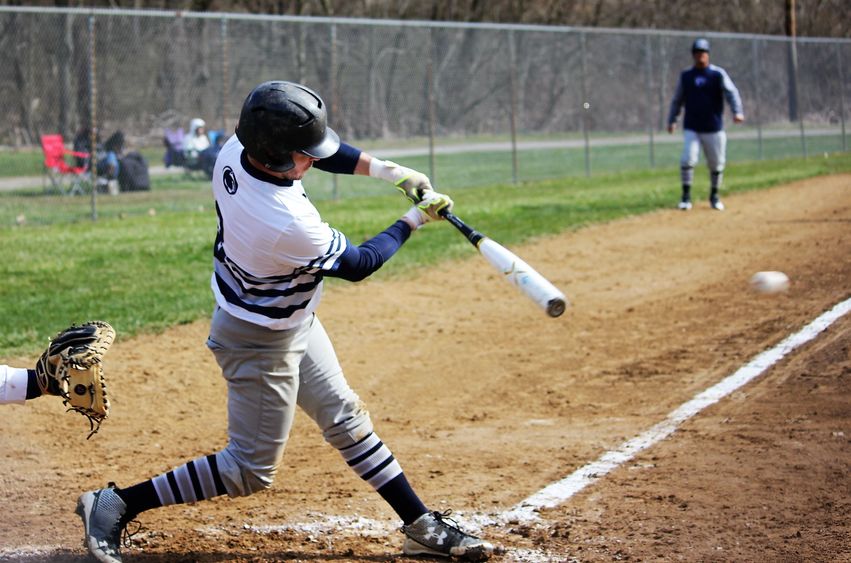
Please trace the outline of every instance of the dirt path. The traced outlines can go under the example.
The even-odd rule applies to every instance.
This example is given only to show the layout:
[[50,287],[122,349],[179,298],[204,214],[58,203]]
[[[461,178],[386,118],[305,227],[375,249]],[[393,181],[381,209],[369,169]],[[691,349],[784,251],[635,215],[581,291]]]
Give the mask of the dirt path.
[[[379,433],[390,446],[416,488],[434,509],[454,508],[466,516],[501,512],[663,419],[666,414],[851,294],[851,176],[840,175],[727,198],[728,212],[710,212],[703,203],[691,212],[664,211],[540,240],[514,249],[570,295],[573,305],[560,320],[549,319],[501,280],[479,258],[448,264],[412,279],[334,287],[319,310],[350,380],[370,408]],[[685,424],[680,431],[556,509],[545,511],[542,526],[486,527],[482,532],[507,547],[503,560],[797,560],[849,560],[851,441],[851,322],[845,318],[756,381]],[[83,444],[82,421],[58,417],[61,408],[51,399],[6,408],[0,462],[0,559],[84,561],[79,521],[72,513],[77,494],[112,479],[125,486],[225,446],[225,388],[205,344],[207,321],[117,343],[108,358],[116,414],[90,442]],[[376,495],[349,471],[303,415],[299,415],[278,480],[271,490],[251,497],[161,509],[141,516],[148,533],[126,554],[125,561],[272,561],[277,560],[400,561],[401,534],[387,531],[398,523]],[[751,273],[782,269],[793,281],[789,293],[757,297],[746,288]],[[327,515],[358,516],[378,521],[360,530],[310,531],[286,529],[288,523],[324,522]],[[53,438],[38,428],[63,423]],[[27,366],[33,358],[10,358],[7,363]]]

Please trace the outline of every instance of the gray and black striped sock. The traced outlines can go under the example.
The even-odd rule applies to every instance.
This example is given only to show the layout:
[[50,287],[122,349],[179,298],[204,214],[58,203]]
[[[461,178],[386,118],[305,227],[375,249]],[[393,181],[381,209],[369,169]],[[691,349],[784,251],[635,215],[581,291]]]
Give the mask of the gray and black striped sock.
[[116,490],[117,494],[127,503],[127,515],[125,519],[131,519],[141,512],[162,506],[203,500],[226,494],[226,489],[219,475],[215,453],[189,462],[173,470],[128,488]]

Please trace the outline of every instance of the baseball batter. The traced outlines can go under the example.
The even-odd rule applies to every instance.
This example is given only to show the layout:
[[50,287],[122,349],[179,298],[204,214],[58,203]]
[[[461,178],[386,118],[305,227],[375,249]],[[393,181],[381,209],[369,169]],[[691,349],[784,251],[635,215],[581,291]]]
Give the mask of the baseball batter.
[[723,128],[724,97],[733,111],[735,123],[742,123],[744,119],[741,99],[738,90],[724,69],[709,63],[710,44],[708,40],[701,38],[692,44],[693,67],[682,72],[671,104],[668,119],[668,131],[673,134],[681,108],[685,105],[684,130],[684,145],[680,161],[681,169],[682,193],[679,209],[688,210],[692,208],[691,193],[695,167],[702,147],[710,173],[710,206],[717,211],[725,210],[719,196],[726,156],[726,134]]
[[[428,509],[413,490],[395,457],[377,434],[366,408],[346,381],[330,340],[316,314],[326,276],[355,281],[364,279],[388,261],[412,233],[453,205],[450,197],[434,192],[426,175],[393,163],[381,161],[343,142],[326,123],[326,105],[317,93],[299,84],[277,81],[259,84],[244,101],[235,135],[224,145],[216,163],[212,185],[218,219],[211,285],[216,302],[207,345],[217,359],[228,387],[228,444],[223,450],[185,463],[173,470],[127,488],[109,487],[81,494],[76,508],[84,523],[86,547],[100,562],[120,562],[119,543],[121,529],[141,512],[166,505],[205,500],[219,495],[244,496],[269,488],[275,478],[298,405],[316,422],[327,442],[339,451],[345,463],[387,501],[403,522],[404,553],[455,556],[472,560],[488,559],[494,547],[489,543],[462,531],[443,514]],[[327,172],[368,175],[391,181],[415,203],[398,221],[357,247],[344,234],[323,222],[301,182],[313,165]]]

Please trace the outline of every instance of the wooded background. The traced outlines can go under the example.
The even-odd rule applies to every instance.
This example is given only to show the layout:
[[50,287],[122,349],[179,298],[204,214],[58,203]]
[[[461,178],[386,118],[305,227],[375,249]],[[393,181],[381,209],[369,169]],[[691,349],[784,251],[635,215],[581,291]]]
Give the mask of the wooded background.
[[[267,4],[246,1],[229,3],[227,12],[130,9],[120,6],[97,8],[0,5],[0,90],[6,103],[0,109],[0,147],[38,147],[40,135],[60,133],[67,141],[86,129],[124,132],[132,147],[160,146],[167,130],[185,129],[191,117],[204,117],[211,129],[232,132],[244,95],[263,80],[286,79],[308,84],[322,93],[329,105],[329,119],[345,139],[393,147],[401,140],[427,148],[433,159],[435,143],[495,141],[564,141],[581,136],[587,149],[590,137],[645,136],[652,164],[657,135],[665,130],[668,106],[680,72],[692,64],[690,48],[696,36],[706,36],[712,43],[712,61],[726,69],[741,91],[753,137],[761,141],[764,134],[801,137],[801,154],[807,154],[805,138],[811,134],[832,136],[831,149],[845,150],[847,111],[851,74],[844,69],[851,58],[851,39],[735,33],[709,29],[699,31],[620,27],[564,26],[420,19],[425,6],[470,18],[477,14],[492,19],[518,9],[524,2],[474,2],[396,2],[392,7],[413,19],[327,17],[337,6],[329,1]],[[340,2],[339,8],[362,15],[390,14],[389,2]],[[521,20],[545,13],[546,2],[529,2]],[[574,6],[579,14],[592,3],[551,3],[555,12]],[[299,13],[253,15],[246,10],[264,7]],[[600,18],[609,13],[601,8],[626,2],[596,2]],[[135,1],[135,6],[177,3]],[[770,6],[789,6],[792,0],[774,1]]]
[[783,35],[787,33],[787,7],[793,4],[798,36],[851,37],[850,1],[846,0],[539,0],[216,0],[40,0],[29,1],[0,0],[0,5],[21,6],[84,7],[240,12],[262,14],[301,15],[511,23],[529,23],[558,25],[716,31]]

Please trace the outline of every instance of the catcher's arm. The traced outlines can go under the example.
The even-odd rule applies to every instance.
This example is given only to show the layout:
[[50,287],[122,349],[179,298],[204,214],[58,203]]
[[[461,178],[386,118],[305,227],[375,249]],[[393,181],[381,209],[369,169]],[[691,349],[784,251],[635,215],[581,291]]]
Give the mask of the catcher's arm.
[[60,396],[69,411],[75,411],[87,417],[90,423],[90,432],[87,439],[99,430],[101,422],[109,415],[110,404],[107,397],[106,386],[102,364],[103,357],[115,339],[115,330],[105,321],[90,321],[79,325],[74,325],[56,335],[38,361],[36,367],[37,380],[42,393]]

